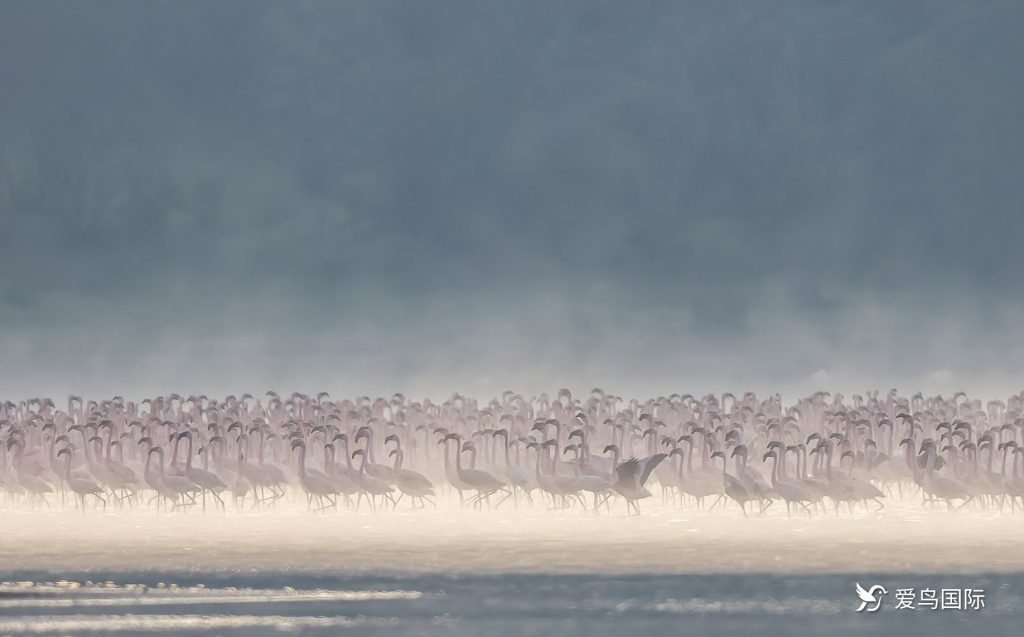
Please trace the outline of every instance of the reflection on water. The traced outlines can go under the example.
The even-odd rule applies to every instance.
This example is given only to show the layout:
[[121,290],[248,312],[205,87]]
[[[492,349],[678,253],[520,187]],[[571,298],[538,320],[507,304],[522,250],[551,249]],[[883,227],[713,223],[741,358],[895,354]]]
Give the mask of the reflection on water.
[[[752,634],[767,635],[838,634],[899,634],[960,635],[973,630],[988,635],[1019,635],[1024,574],[921,576],[882,574],[778,576],[760,573],[740,575],[480,575],[455,577],[442,575],[303,575],[285,572],[249,573],[195,573],[175,583],[153,572],[89,574],[97,580],[48,583],[37,573],[22,573],[28,579],[0,584],[0,634],[105,634],[132,635],[158,632],[203,635],[275,635],[285,633],[305,635],[511,635],[515,634],[620,635],[627,631],[652,631],[656,634]],[[984,611],[895,611],[888,607],[873,615],[855,614],[854,581],[868,581],[888,586],[972,587],[985,589],[988,603]]]
[[[85,514],[71,510],[0,510],[0,617],[0,634],[64,634],[325,635],[550,635],[591,637],[644,631],[657,635],[903,635],[1017,635],[1024,605],[1024,548],[1020,541],[1024,515],[967,509],[954,513],[891,502],[882,512],[787,518],[783,510],[745,519],[738,511],[694,512],[653,500],[645,501],[642,516],[547,510],[542,506],[479,511],[444,503],[436,510],[309,514],[299,502],[266,511],[203,515],[163,515],[142,511]],[[899,588],[984,588],[987,607],[981,611],[894,611],[889,603],[878,614],[858,614],[854,583]]]

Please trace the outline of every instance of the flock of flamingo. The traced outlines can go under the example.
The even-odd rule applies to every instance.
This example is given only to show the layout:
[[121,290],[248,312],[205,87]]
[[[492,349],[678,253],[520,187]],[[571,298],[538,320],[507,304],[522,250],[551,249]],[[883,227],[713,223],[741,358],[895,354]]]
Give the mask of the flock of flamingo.
[[788,515],[841,514],[882,509],[888,498],[940,508],[982,507],[1013,511],[1024,504],[1024,393],[983,403],[960,392],[949,398],[870,391],[850,398],[821,391],[785,406],[778,394],[762,399],[751,393],[626,400],[597,388],[579,398],[566,389],[530,398],[509,391],[485,404],[457,393],[444,402],[414,401],[404,396],[334,400],[326,393],[211,398],[173,394],[132,402],[118,396],[98,402],[70,396],[64,410],[47,398],[0,402],[0,479],[4,507],[78,507],[83,513],[138,506],[172,512],[267,508],[289,498],[303,498],[311,511],[437,507],[439,496],[468,508],[539,506],[609,512],[624,506],[626,514],[640,514],[640,500],[659,496],[665,504],[702,510],[735,507],[745,515],[764,515],[776,503],[784,504]]

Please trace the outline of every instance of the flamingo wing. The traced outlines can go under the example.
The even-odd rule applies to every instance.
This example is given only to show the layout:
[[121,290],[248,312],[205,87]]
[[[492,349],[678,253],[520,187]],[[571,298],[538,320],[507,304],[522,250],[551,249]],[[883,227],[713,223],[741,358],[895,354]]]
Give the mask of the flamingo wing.
[[640,469],[640,462],[635,457],[621,463],[615,470],[617,478],[617,482],[623,484],[636,484],[636,479]]
[[643,487],[650,475],[654,470],[664,459],[668,457],[667,454],[660,453],[643,459],[642,471],[640,478],[639,485]]

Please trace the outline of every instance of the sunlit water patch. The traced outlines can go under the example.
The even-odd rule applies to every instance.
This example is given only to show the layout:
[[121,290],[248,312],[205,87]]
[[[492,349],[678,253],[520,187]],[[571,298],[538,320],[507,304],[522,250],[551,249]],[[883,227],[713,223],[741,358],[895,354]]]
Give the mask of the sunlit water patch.
[[[696,511],[650,501],[639,516],[530,507],[470,510],[444,502],[437,510],[343,511],[314,516],[300,503],[267,511],[167,515],[141,511],[80,512],[72,510],[0,512],[0,634],[171,634],[253,636],[264,635],[498,635],[620,636],[626,633],[726,635],[877,635],[926,634],[930,636],[1019,635],[1024,584],[1023,516],[982,511],[926,510],[894,503],[879,512],[787,518],[783,510],[745,518],[738,510]],[[890,592],[902,586],[984,588],[987,605],[982,611],[857,612],[856,582],[884,585]]]
[[[1019,635],[1024,574],[931,575],[922,577],[873,573],[791,576],[751,573],[743,575],[452,575],[412,573],[401,575],[248,572],[193,573],[177,581],[157,572],[88,573],[91,578],[49,582],[38,571],[0,586],[0,634],[98,634],[139,635],[153,633],[204,635],[483,635],[556,634],[566,637],[622,634],[626,633],[726,635],[919,634],[959,636],[971,632],[989,635]],[[900,586],[972,586],[986,590],[987,606],[981,611],[894,611],[889,608],[870,616],[856,613],[855,581],[880,583],[892,590]]]

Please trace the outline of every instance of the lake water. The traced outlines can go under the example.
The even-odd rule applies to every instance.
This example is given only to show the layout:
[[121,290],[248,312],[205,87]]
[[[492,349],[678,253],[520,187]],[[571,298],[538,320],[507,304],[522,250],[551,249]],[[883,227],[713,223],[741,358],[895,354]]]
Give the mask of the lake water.
[[[164,515],[150,511],[0,510],[0,625],[0,635],[46,634],[333,635],[621,635],[909,635],[1020,635],[1024,612],[1024,514],[981,510],[956,512],[892,503],[880,512],[786,518],[784,510],[746,519],[737,511],[702,512],[649,502],[640,516],[531,508],[476,511],[445,505],[437,510],[343,511],[313,516],[300,502],[270,511]],[[896,588],[983,588],[987,606],[982,610],[893,610]],[[878,613],[858,613],[855,583],[880,584],[890,591]]]
[[[759,573],[719,575],[554,575],[496,574],[449,576],[441,574],[365,574],[311,575],[286,572],[162,574],[144,571],[135,573],[80,573],[73,583],[47,584],[46,573],[21,573],[22,581],[0,586],[0,634],[98,634],[141,635],[156,632],[199,635],[548,635],[581,636],[638,634],[657,635],[891,635],[926,634],[934,636],[971,634],[1019,635],[1024,574],[1013,573],[935,576],[864,574],[775,575]],[[968,587],[985,589],[986,608],[976,611],[932,610],[894,611],[890,602],[875,614],[858,614],[854,583],[885,585],[890,592],[899,587]]]

